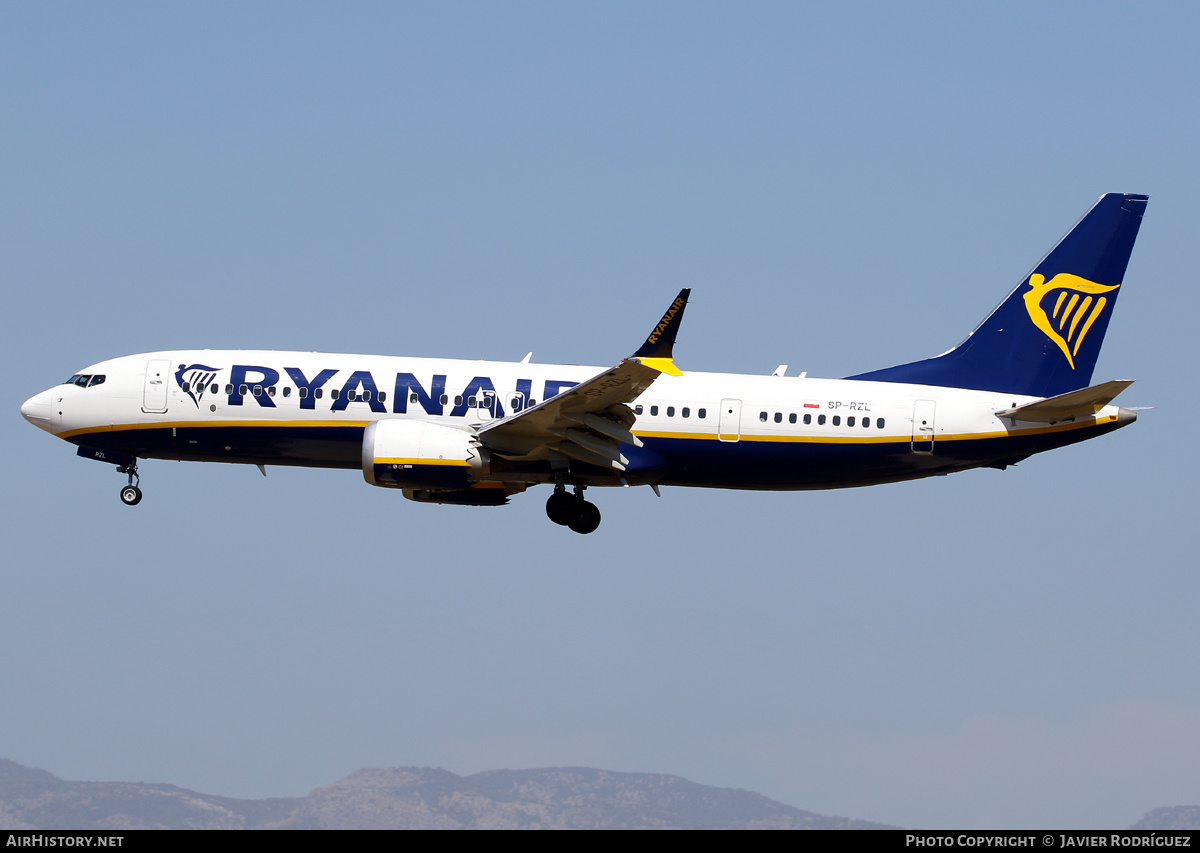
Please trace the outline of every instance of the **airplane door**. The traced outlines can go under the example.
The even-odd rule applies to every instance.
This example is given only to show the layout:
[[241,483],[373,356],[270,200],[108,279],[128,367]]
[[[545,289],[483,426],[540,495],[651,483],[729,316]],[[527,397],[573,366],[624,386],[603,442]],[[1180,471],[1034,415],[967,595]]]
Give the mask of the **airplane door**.
[[928,400],[915,400],[912,427],[912,452],[918,454],[931,455],[934,449],[936,401]]
[[478,406],[476,410],[476,415],[481,422],[486,422],[492,419],[496,410],[497,400],[497,396],[493,392],[483,391],[479,391]]
[[143,406],[143,411],[150,413],[162,413],[167,411],[168,391],[168,381],[170,374],[170,359],[155,359],[148,362],[145,375]]
[[723,399],[721,403],[718,432],[719,441],[730,442],[736,442],[740,440],[740,429],[741,399]]

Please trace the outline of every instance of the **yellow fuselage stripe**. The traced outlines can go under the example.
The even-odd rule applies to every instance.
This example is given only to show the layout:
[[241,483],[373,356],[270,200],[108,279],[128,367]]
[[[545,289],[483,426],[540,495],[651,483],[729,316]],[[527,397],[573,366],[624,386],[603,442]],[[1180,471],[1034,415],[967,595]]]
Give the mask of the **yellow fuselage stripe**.
[[[199,422],[165,422],[130,424],[114,424],[109,426],[84,428],[58,433],[58,437],[65,438],[112,431],[176,429],[202,430],[212,428],[266,427],[275,428],[309,428],[352,427],[365,428],[371,421],[314,420],[308,421],[228,420]],[[735,440],[750,442],[842,444],[872,444],[901,442],[911,440],[910,434],[893,434],[878,436],[842,436],[749,434],[743,433]],[[974,433],[952,434],[936,434],[930,437],[935,441],[962,441],[1037,435],[1093,427],[1118,421],[1115,414],[1105,418],[1016,430],[1002,430]],[[634,430],[633,434],[641,438],[708,440],[718,441],[717,433]],[[441,462],[421,461],[421,464],[469,464],[465,462]],[[403,460],[405,464],[412,464],[415,460]]]
[[469,467],[469,462],[465,460],[447,459],[411,458],[374,458],[374,464],[403,465],[448,466],[465,466]]
[[[1116,414],[1100,419],[1025,429],[956,434],[939,434],[917,437],[922,441],[964,441],[1044,434],[1098,426],[1118,421]],[[836,436],[747,434],[743,433],[736,439],[726,441],[821,443],[844,444],[870,444],[902,442],[912,440],[910,434],[875,436]],[[640,438],[690,439],[702,440],[718,440],[715,433],[693,433],[634,430],[634,434]]]
[[294,420],[283,421],[273,420],[211,420],[213,421],[152,422],[129,424],[116,424],[71,430],[55,434],[61,438],[68,438],[80,435],[113,431],[125,431],[146,429],[153,430],[169,428],[180,429],[197,429],[237,427],[286,427],[311,428],[334,427],[355,427],[364,428],[372,421]]

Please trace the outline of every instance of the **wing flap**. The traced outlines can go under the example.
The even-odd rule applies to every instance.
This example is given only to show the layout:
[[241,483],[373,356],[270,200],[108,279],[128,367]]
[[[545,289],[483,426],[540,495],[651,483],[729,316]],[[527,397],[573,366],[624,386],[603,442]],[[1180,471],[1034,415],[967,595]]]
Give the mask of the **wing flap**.
[[[621,443],[642,445],[630,431],[635,419],[627,404],[637,399],[661,373],[636,361],[626,361],[529,409],[483,427],[479,432],[479,439],[490,449],[513,460],[544,458],[542,451],[563,445],[574,445],[589,454],[582,461],[593,462],[599,444],[619,455],[617,449]],[[575,459],[570,449],[562,447],[561,452]]]

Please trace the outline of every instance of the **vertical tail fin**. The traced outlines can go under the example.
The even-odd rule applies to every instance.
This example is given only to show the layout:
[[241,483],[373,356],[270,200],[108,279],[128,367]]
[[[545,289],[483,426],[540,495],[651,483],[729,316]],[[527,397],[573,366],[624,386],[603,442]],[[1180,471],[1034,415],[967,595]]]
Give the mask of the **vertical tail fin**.
[[1148,200],[1146,195],[1106,193],[982,324],[951,352],[928,359],[849,377],[855,379],[966,388],[1042,397],[1054,396],[1088,386]]

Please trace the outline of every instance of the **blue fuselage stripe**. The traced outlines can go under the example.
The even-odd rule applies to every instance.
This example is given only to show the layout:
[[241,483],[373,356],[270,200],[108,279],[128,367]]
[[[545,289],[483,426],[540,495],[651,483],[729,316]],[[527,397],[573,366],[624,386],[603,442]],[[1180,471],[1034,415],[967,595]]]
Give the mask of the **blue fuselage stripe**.
[[[702,438],[646,437],[644,450],[622,446],[631,463],[628,475],[636,481],[702,487],[779,490],[837,488],[918,478],[977,467],[1015,462],[1035,453],[1082,441],[1119,428],[1114,421],[1086,428],[998,437],[936,441],[933,454],[915,454],[908,436],[882,442],[722,441]],[[144,458],[354,469],[360,468],[364,427],[348,425],[282,425],[163,427],[82,433],[68,439],[74,443]]]

